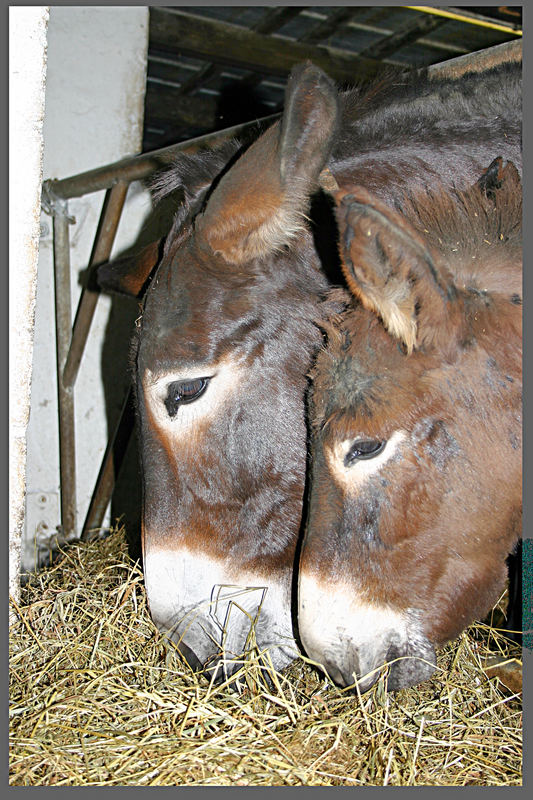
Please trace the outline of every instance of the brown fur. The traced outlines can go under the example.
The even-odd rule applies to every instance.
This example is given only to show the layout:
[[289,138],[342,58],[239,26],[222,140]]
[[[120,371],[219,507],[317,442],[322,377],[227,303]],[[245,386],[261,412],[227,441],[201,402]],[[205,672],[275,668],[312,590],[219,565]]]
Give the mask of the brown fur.
[[[268,648],[283,622],[284,636],[291,636],[291,573],[302,519],[308,444],[305,407],[306,375],[321,336],[314,324],[321,298],[338,263],[327,264],[334,224],[319,185],[328,190],[360,183],[394,214],[394,202],[409,188],[431,186],[439,175],[445,184],[464,187],[477,179],[495,151],[518,162],[520,151],[520,69],[506,66],[458,83],[398,75],[369,89],[340,94],[325,73],[309,64],[295,69],[289,81],[283,117],[244,152],[234,142],[218,154],[179,159],[155,187],[159,198],[172,192],[177,214],[147,291],[132,353],[137,386],[144,495],[144,553],[174,551],[179,584],[179,550],[194,550],[219,564],[221,579],[257,581],[269,588],[259,646]],[[220,413],[198,422],[199,437],[185,446],[178,433],[181,409],[172,421],[159,416],[160,430],[150,415],[142,384],[147,369],[171,383],[179,376],[202,377],[204,368],[216,371],[226,357],[241,367],[236,394],[221,397]],[[413,359],[432,343],[432,331],[421,323],[431,314],[428,301],[419,309],[422,288],[401,307],[395,331],[406,339],[404,319],[415,317],[417,347]],[[158,621],[163,629],[174,626],[183,607],[202,601],[192,581],[178,601],[163,586]],[[99,272],[104,287],[136,292],[146,285],[146,261],[132,267],[133,280],[122,270],[114,280],[106,266]],[[212,638],[199,628],[185,635],[187,659],[198,645],[199,661],[217,652],[218,633]],[[409,220],[407,262],[422,252],[411,242],[420,237],[414,217]],[[159,592],[158,576],[147,570],[149,591]],[[389,346],[392,340],[372,313],[366,321],[377,325]],[[413,272],[413,281],[428,282],[422,266]],[[162,397],[151,398],[157,413],[165,407]],[[280,667],[293,657],[287,652],[274,665]],[[342,497],[334,508],[340,519]],[[324,430],[335,428],[334,408],[331,422]],[[197,558],[198,573],[202,575],[202,558]],[[387,309],[373,301],[386,318]]]
[[[365,212],[358,207],[350,216],[342,204],[352,196],[377,206],[368,193],[348,189],[338,194],[342,245],[343,226],[357,225],[357,237],[345,258],[351,289],[361,304],[342,295],[347,308],[324,325],[329,339],[313,370],[311,415],[316,447],[321,453],[338,442],[358,436],[385,441],[395,430],[404,429],[410,435],[409,452],[400,460],[386,462],[377,479],[370,479],[358,496],[350,497],[334,484],[323,467],[314,467],[310,522],[300,567],[334,583],[342,565],[352,564],[354,587],[367,601],[422,610],[425,635],[437,645],[456,635],[472,620],[483,616],[497,599],[506,575],[505,560],[521,531],[521,485],[521,188],[512,164],[493,202],[478,185],[464,194],[441,189],[403,201],[403,215],[380,208],[387,222],[379,222],[371,237],[364,238]],[[417,323],[417,343],[411,348],[403,330],[395,331],[382,299],[394,279],[399,293],[416,294],[406,316]],[[379,507],[379,546],[365,545],[356,524],[371,498]],[[375,237],[390,235],[393,241],[383,248],[389,275],[375,274]],[[451,291],[439,292],[433,279],[417,260],[422,252],[433,260],[439,280]],[[351,537],[340,548],[336,536],[340,508]],[[396,337],[412,349],[410,356],[397,346]]]
[[505,244],[508,260],[515,259],[521,248],[521,193],[518,174],[513,164],[508,164],[506,178],[497,204],[493,203],[481,188],[475,186],[468,192],[450,192],[441,187],[426,196],[406,197],[398,205],[404,212],[394,211],[360,187],[342,189],[336,193],[337,215],[340,231],[340,255],[348,287],[364,306],[378,314],[391,334],[402,341],[410,353],[418,345],[430,345],[438,336],[443,347],[456,323],[450,317],[458,307],[453,287],[463,290],[467,287],[486,292],[497,292],[503,281],[508,291],[520,292],[521,272],[503,276],[497,245]]

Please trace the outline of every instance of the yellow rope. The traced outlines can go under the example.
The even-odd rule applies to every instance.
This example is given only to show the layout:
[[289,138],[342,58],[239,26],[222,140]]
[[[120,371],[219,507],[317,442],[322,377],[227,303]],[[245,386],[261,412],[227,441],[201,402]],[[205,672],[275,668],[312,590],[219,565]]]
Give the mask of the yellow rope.
[[450,11],[434,7],[405,6],[404,8],[435,15],[492,29],[514,34],[518,36],[522,36],[522,30],[513,28],[509,26],[460,14],[454,11]]

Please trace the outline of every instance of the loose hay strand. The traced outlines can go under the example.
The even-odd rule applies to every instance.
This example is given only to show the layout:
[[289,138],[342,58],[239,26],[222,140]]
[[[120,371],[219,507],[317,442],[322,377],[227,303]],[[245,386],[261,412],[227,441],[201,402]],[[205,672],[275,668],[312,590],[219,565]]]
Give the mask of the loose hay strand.
[[507,689],[498,676],[488,676],[482,665],[493,649],[502,658],[520,661],[521,651],[488,625],[474,625],[438,654],[438,672],[421,686],[393,694],[386,692],[386,669],[369,693],[348,693],[333,686],[303,658],[279,675],[253,639],[237,675],[241,693],[197,675],[181,660],[175,646],[156,630],[148,615],[141,568],[128,557],[124,530],[116,530],[106,539],[69,546],[59,563],[33,577],[23,589],[20,604],[13,604],[17,618],[10,631],[10,784],[22,786],[167,786],[174,785],[299,786],[414,785],[485,786],[522,785],[522,715],[520,694]]

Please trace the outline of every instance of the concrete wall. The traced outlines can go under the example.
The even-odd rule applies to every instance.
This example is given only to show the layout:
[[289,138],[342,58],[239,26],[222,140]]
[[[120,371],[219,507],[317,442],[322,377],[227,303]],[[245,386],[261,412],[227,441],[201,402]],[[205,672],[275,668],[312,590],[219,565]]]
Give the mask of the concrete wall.
[[9,299],[10,303],[9,370],[9,420],[10,428],[9,461],[10,478],[9,483],[9,589],[14,601],[18,601],[21,543],[24,527],[26,448],[26,436],[29,414],[30,382],[31,375],[36,282],[42,173],[42,137],[46,64],[46,32],[49,14],[48,7],[11,7],[10,12],[10,71],[9,78],[10,100],[9,131],[11,162],[9,197],[11,214],[9,236],[10,254]]
[[[50,9],[44,127],[44,179],[68,177],[141,151],[148,37],[148,7],[54,7]],[[41,217],[30,416],[27,435],[27,482],[26,515],[22,558],[23,570],[32,570],[47,550],[60,522],[58,427],[55,341],[52,219],[43,213]],[[110,430],[115,424],[128,383],[127,352],[133,321],[138,314],[137,302],[100,297],[74,391],[77,451],[76,478],[78,530],[84,520]],[[71,254],[71,287],[73,318],[78,304],[84,271],[87,267],[105,193],[101,192],[69,201],[68,212],[76,221],[70,228]],[[112,255],[122,252],[137,240],[150,209],[148,193],[133,184],[130,188]]]

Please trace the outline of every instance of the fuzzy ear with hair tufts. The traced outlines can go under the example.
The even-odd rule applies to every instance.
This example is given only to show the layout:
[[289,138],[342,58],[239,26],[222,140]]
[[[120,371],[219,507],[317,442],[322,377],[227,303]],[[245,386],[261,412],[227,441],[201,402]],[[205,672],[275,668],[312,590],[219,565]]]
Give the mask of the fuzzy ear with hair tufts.
[[393,211],[363,188],[358,186],[335,193],[336,213],[340,235],[339,244],[342,267],[349,289],[365,307],[378,314],[391,335],[400,340],[410,353],[422,340],[430,341],[432,337],[431,326],[436,328],[446,312],[447,301],[455,296],[455,287],[436,267],[433,255],[422,238],[401,215]]
[[137,253],[104,263],[96,268],[96,279],[99,286],[103,291],[125,295],[139,297],[144,293],[149,279],[159,262],[162,245],[164,240],[160,239],[149,244]]
[[204,213],[196,218],[195,230],[212,251],[220,255],[228,265],[238,265],[256,257],[262,257],[287,245],[305,226],[304,221],[312,193],[319,189],[319,176],[330,154],[338,118],[338,93],[332,80],[318,68],[308,62],[294,69],[288,81],[283,119],[269,128],[236,162],[222,178],[209,199]]

